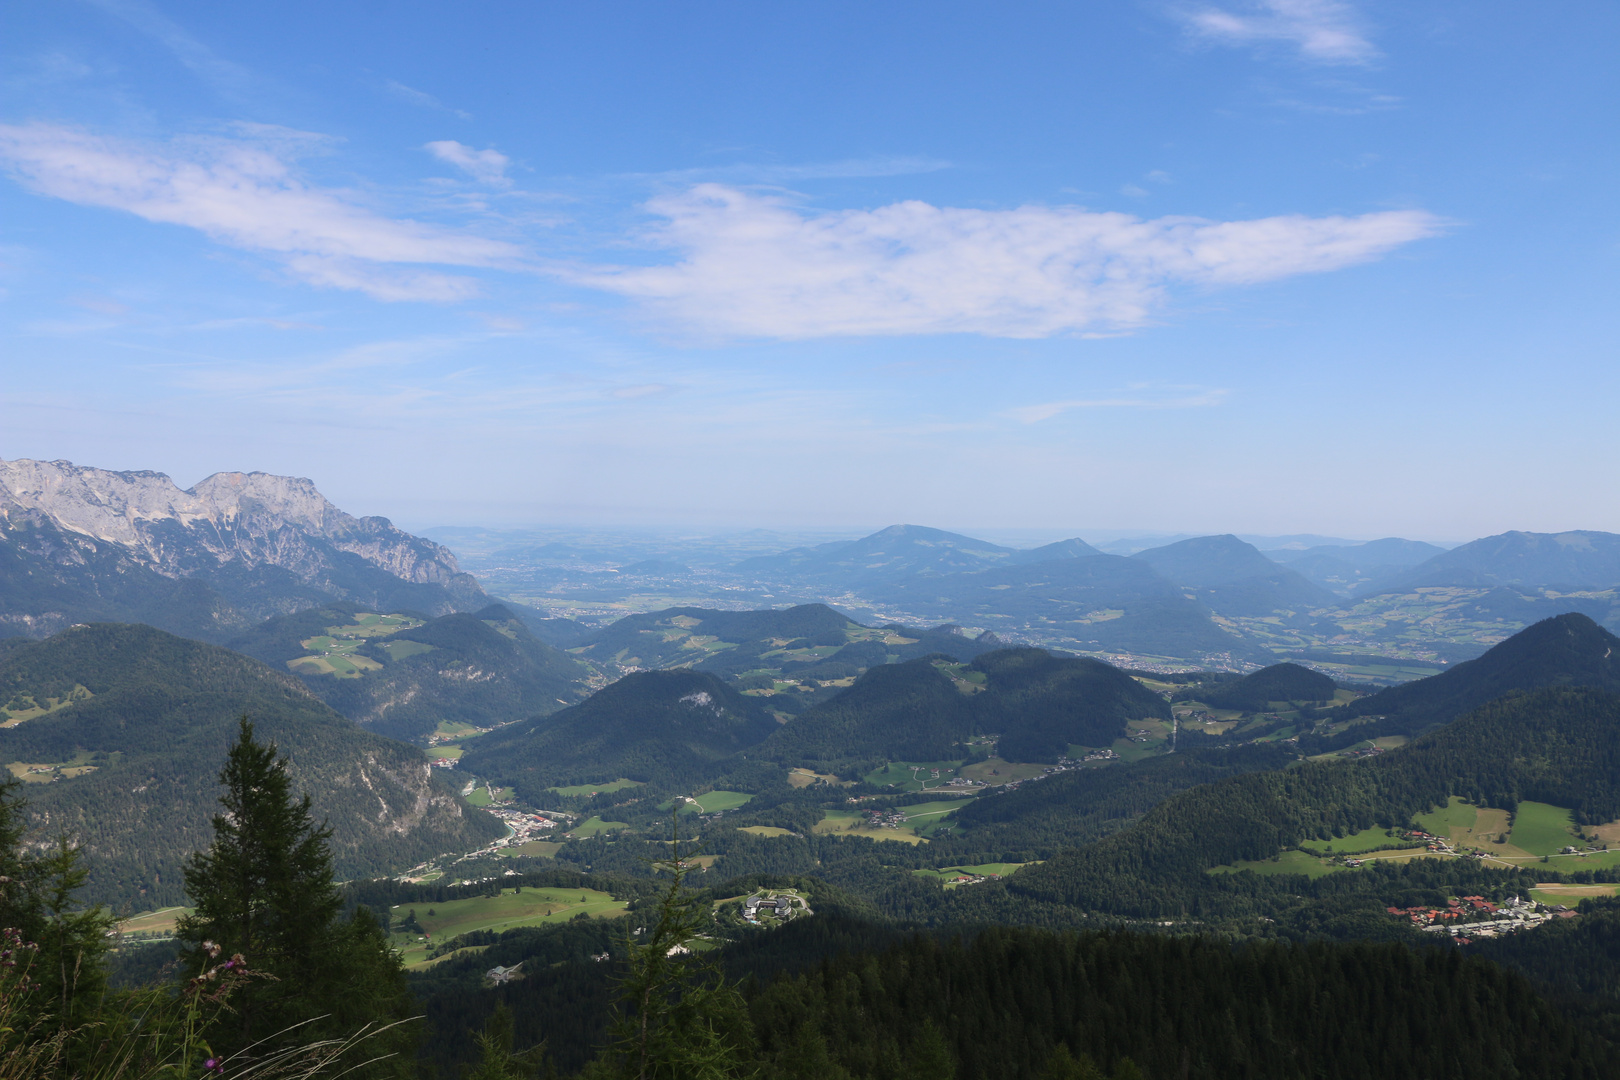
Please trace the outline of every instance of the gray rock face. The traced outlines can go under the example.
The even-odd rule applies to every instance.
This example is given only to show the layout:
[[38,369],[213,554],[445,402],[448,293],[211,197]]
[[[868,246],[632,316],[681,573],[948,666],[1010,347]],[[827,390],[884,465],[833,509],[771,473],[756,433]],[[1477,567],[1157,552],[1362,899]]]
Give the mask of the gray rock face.
[[[261,618],[330,598],[442,614],[481,607],[488,599],[445,547],[397,529],[384,517],[355,518],[334,506],[306,479],[259,473],[218,473],[183,491],[165,474],[148,471],[114,472],[60,461],[0,460],[0,549],[0,620],[15,632],[52,631],[67,618],[123,618],[155,605],[166,614],[139,619],[194,634],[199,616],[222,633],[235,618]],[[151,574],[171,582],[198,580],[234,611],[222,612],[212,598],[144,579]]]

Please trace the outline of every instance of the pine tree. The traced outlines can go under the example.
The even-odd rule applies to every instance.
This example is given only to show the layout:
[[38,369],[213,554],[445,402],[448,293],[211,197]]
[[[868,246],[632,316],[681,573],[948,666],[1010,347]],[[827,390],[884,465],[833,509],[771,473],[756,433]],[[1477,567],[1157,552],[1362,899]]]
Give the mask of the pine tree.
[[[341,920],[343,901],[333,879],[328,825],[315,826],[308,795],[293,799],[285,759],[278,758],[275,745],[257,742],[252,723],[244,716],[220,776],[222,813],[213,817],[214,841],[208,850],[195,853],[185,866],[185,887],[196,909],[176,927],[186,968],[192,975],[206,968],[215,956],[242,955],[250,972],[261,975],[232,1000],[235,1014],[213,1037],[216,1051],[238,1050],[261,1042],[270,1047],[283,1036],[303,1042],[317,1037],[348,1036],[369,1024],[386,1024],[402,1018],[409,998],[399,960],[372,915],[362,907],[350,921]],[[394,1053],[396,1057],[385,1073],[407,1065],[396,1056],[410,1050],[404,1030],[397,1027],[365,1047],[368,1055]]]

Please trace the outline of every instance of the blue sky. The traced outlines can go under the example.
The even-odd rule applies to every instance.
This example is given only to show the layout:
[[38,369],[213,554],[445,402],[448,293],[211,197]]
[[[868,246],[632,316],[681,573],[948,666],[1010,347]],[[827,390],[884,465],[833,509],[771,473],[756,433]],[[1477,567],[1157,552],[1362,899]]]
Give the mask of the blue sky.
[[1616,110],[1620,10],[1611,4],[1209,0],[1184,3],[389,3],[241,5],[67,0],[0,9],[0,455],[167,471],[184,485],[222,468],[310,475],[340,506],[413,524],[606,523],[873,527],[903,521],[957,528],[1289,532],[1460,540],[1513,528],[1618,530]]

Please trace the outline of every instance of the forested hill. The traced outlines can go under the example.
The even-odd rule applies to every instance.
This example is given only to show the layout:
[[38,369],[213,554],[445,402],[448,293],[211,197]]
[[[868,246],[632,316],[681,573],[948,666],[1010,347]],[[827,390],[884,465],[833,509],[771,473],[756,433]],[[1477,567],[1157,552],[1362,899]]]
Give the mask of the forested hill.
[[633,673],[607,686],[582,703],[546,717],[511,725],[470,742],[460,764],[469,772],[514,784],[522,796],[543,799],[543,789],[551,786],[609,782],[621,778],[676,786],[698,782],[718,772],[720,762],[759,743],[779,726],[759,698],[744,697],[711,673],[681,669]]
[[0,702],[11,719],[0,731],[0,759],[28,778],[49,781],[25,786],[33,822],[44,834],[66,831],[83,839],[92,878],[85,898],[144,908],[181,903],[180,867],[187,854],[208,842],[218,794],[217,775],[241,715],[253,718],[261,737],[274,741],[288,758],[296,787],[310,792],[316,817],[332,821],[334,858],[341,877],[396,872],[444,850],[466,850],[503,832],[497,820],[470,808],[435,779],[418,749],[363,731],[315,699],[294,677],[249,658],[141,625],[99,624],[72,628],[44,641],[15,646],[0,653]]
[[1117,669],[1093,659],[1056,657],[1041,649],[1024,648],[989,651],[966,665],[951,664],[946,658],[926,658],[868,670],[847,690],[783,727],[758,749],[758,755],[792,765],[808,765],[841,773],[860,762],[941,760],[961,754],[961,745],[975,736],[999,735],[999,754],[1012,760],[1054,762],[1074,745],[1106,746],[1124,734],[1128,719],[1170,719],[1168,703]]
[[[351,655],[366,665],[349,676],[295,669],[314,693],[340,713],[378,733],[401,739],[423,739],[443,721],[459,721],[483,727],[549,714],[586,697],[593,673],[583,663],[538,639],[522,621],[502,605],[491,605],[477,612],[451,614],[381,636],[367,638]],[[281,666],[311,651],[302,643],[353,622],[361,612],[352,605],[333,605],[270,620],[230,643],[230,647]]]
[[1577,823],[1608,822],[1620,814],[1620,696],[1589,689],[1554,689],[1510,696],[1468,715],[1406,747],[1369,760],[1308,762],[1285,770],[1250,773],[1183,792],[1154,807],[1139,822],[1092,845],[1064,853],[1009,880],[1008,890],[1034,899],[1135,916],[1212,912],[1223,886],[1204,873],[1210,867],[1271,856],[1306,839],[1342,835],[1376,825],[1407,825],[1413,816],[1445,803],[1451,794],[1512,811],[1522,799],[1573,808]]
[[1379,730],[1421,732],[1512,692],[1559,686],[1589,686],[1620,693],[1620,639],[1585,615],[1573,612],[1540,621],[1500,643],[1481,656],[1433,676],[1381,691],[1348,705],[1346,716],[1382,716]]
[[1187,691],[1214,708],[1256,711],[1267,709],[1274,703],[1332,701],[1336,689],[1334,681],[1326,675],[1292,662],[1273,665],[1207,691]]

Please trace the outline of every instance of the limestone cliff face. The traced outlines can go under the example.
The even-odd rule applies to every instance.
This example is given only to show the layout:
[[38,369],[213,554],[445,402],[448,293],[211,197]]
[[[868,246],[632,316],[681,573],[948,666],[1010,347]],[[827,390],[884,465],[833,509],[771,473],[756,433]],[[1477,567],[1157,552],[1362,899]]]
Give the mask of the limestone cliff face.
[[[434,614],[479,607],[488,599],[446,548],[398,529],[381,517],[356,518],[335,507],[306,479],[259,473],[216,473],[185,491],[164,474],[148,471],[121,472],[77,466],[65,461],[0,460],[0,541],[8,542],[17,556],[44,563],[68,585],[106,600],[112,593],[129,592],[128,582],[107,582],[108,575],[144,570],[168,579],[200,579],[246,615],[255,617],[304,606],[321,597],[412,607]],[[2,616],[16,625],[48,617],[48,611],[19,611],[10,603]],[[53,606],[65,609],[75,606],[71,600]]]

